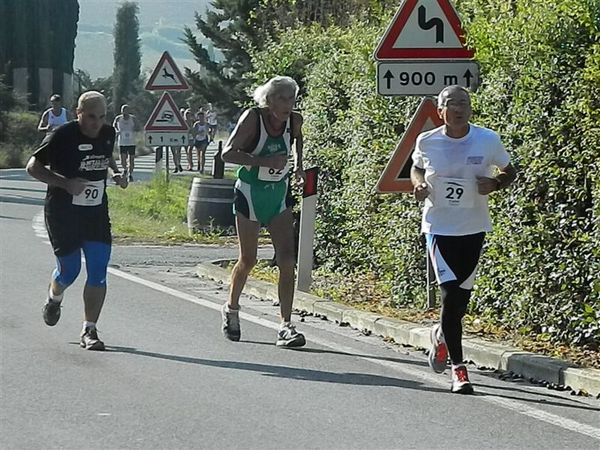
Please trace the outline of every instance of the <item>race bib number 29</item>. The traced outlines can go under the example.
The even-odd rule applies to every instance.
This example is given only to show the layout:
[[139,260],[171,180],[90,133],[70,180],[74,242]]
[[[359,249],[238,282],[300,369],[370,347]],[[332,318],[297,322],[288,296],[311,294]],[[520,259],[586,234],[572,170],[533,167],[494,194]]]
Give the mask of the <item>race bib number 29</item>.
[[288,172],[290,167],[290,163],[288,161],[283,169],[277,169],[266,167],[259,167],[258,175],[258,179],[262,181],[277,182],[281,180],[286,176]]
[[92,206],[98,206],[102,203],[104,192],[104,180],[97,181],[91,181],[87,182],[84,190],[78,195],[73,195],[72,205],[91,207]]
[[457,178],[440,178],[437,180],[435,192],[435,206],[443,207],[466,208],[471,208],[474,206],[475,192],[475,186],[474,181]]

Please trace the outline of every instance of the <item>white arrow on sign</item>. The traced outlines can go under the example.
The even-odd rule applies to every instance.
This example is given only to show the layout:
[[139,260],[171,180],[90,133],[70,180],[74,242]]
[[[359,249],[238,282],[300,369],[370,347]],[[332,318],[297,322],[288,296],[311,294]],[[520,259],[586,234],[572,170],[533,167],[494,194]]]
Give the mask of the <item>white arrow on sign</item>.
[[151,132],[145,131],[145,144],[148,146],[167,146],[188,145],[188,136],[186,132]]
[[476,90],[479,85],[479,65],[476,61],[468,60],[450,60],[448,61],[400,61],[380,62],[377,66],[377,89],[379,94],[387,96],[436,95],[445,87],[451,85],[460,85],[472,91]]

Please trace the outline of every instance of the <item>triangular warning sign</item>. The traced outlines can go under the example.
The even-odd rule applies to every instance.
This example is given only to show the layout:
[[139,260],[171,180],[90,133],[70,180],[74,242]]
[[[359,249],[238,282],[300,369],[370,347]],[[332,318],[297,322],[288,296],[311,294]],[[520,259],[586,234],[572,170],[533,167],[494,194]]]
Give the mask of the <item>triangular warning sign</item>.
[[185,121],[171,96],[168,92],[164,92],[149,118],[144,128],[145,131],[167,132],[174,131],[172,132],[186,131],[188,130],[188,126]]
[[458,15],[449,0],[404,0],[376,49],[374,56],[376,60],[421,59],[465,59],[474,57],[474,51],[465,47],[464,33]]
[[431,99],[423,99],[420,104],[409,125],[394,151],[376,186],[377,193],[412,192],[413,188],[410,178],[410,169],[412,165],[411,156],[414,150],[417,137],[422,132],[433,129],[442,125],[443,121],[439,118],[436,105]]
[[173,90],[180,91],[189,89],[189,85],[178,68],[173,59],[166,50],[162,55],[157,65],[151,75],[144,89],[150,91],[161,90]]

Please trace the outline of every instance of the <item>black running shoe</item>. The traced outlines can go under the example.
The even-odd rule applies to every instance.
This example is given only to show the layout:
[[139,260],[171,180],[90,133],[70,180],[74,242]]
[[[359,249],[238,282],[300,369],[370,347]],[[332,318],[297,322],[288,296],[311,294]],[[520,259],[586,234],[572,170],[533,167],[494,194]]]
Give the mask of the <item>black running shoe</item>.
[[88,350],[95,350],[100,351],[105,350],[104,344],[98,337],[96,329],[88,327],[82,332],[81,337],[80,346]]
[[54,326],[59,321],[61,313],[61,302],[55,302],[49,299],[43,308],[43,318],[45,323],[49,326]]

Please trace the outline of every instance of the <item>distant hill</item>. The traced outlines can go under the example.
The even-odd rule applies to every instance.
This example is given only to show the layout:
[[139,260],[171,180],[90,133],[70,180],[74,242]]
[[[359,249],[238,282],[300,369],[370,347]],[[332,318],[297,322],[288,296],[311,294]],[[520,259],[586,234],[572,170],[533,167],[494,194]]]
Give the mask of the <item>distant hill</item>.
[[[175,59],[180,68],[186,67],[197,69],[197,65],[187,47],[179,40],[182,36],[184,24],[196,31],[194,20],[194,10],[203,15],[210,0],[137,0],[139,7],[140,32],[142,56],[142,73],[147,72],[153,69],[163,51],[168,51]],[[112,34],[117,10],[121,0],[79,0],[80,14],[76,43],[74,67],[88,72],[92,78],[105,77],[113,72],[113,38]]]

